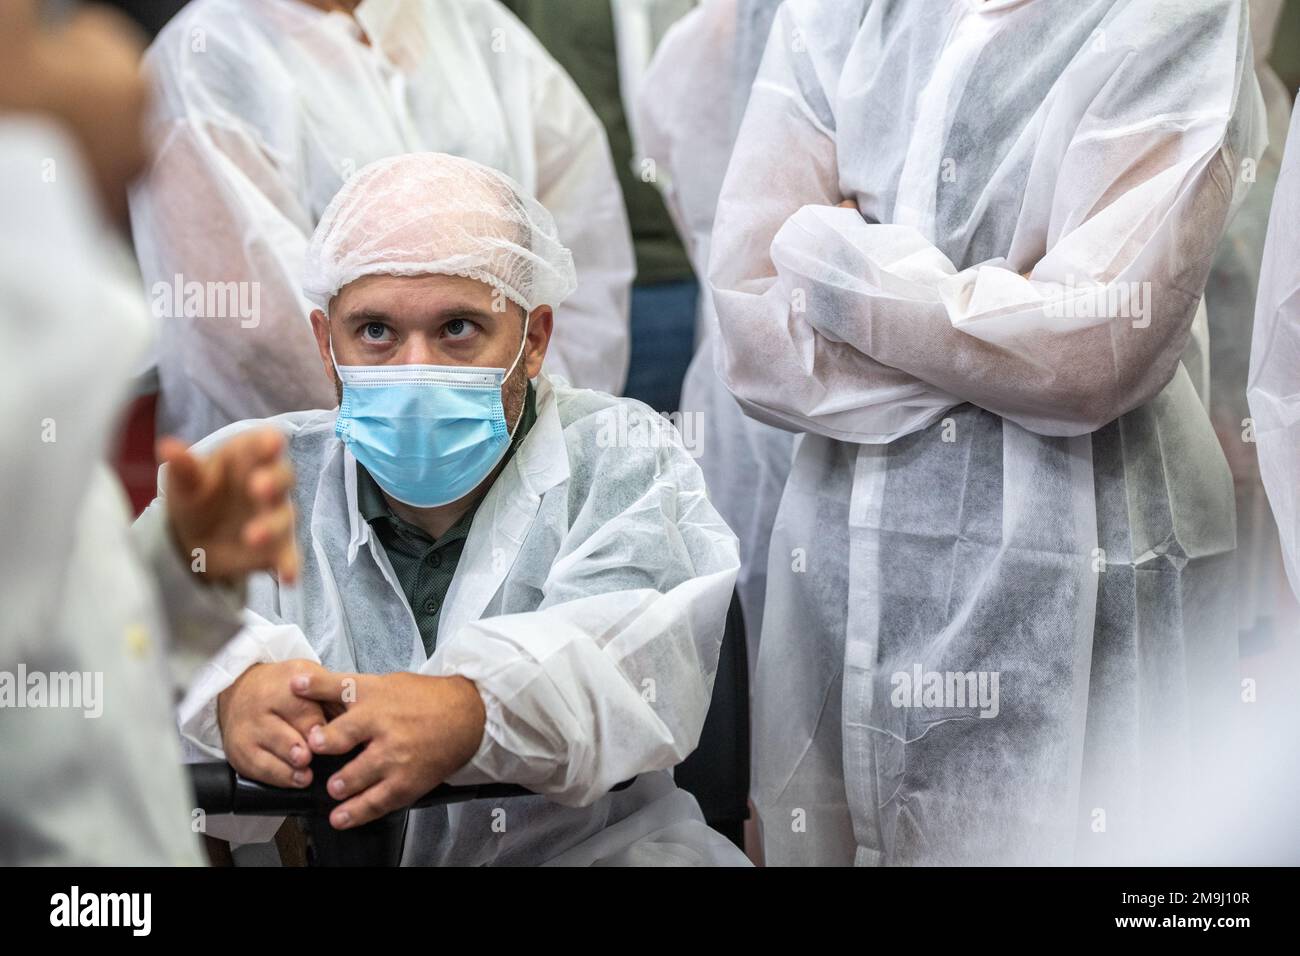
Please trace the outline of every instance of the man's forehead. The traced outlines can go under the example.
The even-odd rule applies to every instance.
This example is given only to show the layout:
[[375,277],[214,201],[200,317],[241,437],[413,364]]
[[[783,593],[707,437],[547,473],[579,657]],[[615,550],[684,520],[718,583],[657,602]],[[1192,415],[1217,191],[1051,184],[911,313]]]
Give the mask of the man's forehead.
[[358,321],[369,315],[381,314],[395,318],[419,319],[423,317],[451,312],[490,315],[508,313],[507,302],[498,290],[484,282],[468,277],[440,275],[399,276],[371,275],[355,280],[342,288],[331,304],[331,313],[346,321]]

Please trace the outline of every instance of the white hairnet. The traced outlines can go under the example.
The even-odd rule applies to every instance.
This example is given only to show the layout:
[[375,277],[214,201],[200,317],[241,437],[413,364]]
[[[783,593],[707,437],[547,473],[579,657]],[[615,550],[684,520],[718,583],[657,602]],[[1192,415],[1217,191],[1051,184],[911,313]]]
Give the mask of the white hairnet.
[[405,276],[438,274],[470,277],[488,284],[528,311],[542,304],[557,306],[577,287],[571,252],[559,242],[552,215],[508,176],[473,161],[440,153],[411,153],[372,162],[346,181],[324,212],[307,249],[303,283],[304,295],[324,309],[344,285],[362,276],[377,274]]

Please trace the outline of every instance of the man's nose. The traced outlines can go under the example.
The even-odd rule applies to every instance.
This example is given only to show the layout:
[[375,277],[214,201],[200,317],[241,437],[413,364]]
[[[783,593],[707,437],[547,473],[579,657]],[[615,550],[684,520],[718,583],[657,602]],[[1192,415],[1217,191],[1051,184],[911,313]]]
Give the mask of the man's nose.
[[435,365],[448,364],[445,360],[445,356],[436,348],[435,343],[425,336],[409,336],[396,356],[397,364],[404,364]]

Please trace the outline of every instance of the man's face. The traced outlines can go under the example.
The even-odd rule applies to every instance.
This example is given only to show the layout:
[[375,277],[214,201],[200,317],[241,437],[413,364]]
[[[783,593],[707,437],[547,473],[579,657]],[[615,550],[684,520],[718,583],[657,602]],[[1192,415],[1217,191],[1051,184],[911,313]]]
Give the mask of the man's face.
[[[483,282],[463,277],[438,275],[407,277],[372,275],[348,283],[332,300],[328,319],[318,309],[312,313],[312,321],[325,371],[341,396],[341,386],[331,361],[330,344],[339,366],[386,365],[429,365],[510,368],[519,352],[524,332],[524,311],[519,305],[501,296]],[[503,403],[511,425],[518,419],[528,379],[539,374],[552,329],[552,315],[549,306],[538,306],[529,317],[526,343],[518,366],[503,385]]]

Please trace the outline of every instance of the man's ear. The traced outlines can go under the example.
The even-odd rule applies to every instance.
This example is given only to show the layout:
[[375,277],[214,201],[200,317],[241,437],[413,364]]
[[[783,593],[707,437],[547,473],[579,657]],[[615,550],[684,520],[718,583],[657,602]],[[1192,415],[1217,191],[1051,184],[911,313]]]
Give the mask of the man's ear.
[[528,377],[533,379],[540,373],[553,330],[553,312],[549,305],[539,305],[529,313],[527,328],[527,341],[524,360]]
[[332,386],[336,383],[336,375],[330,349],[330,329],[329,322],[322,310],[316,309],[311,312],[310,317],[312,327],[317,343],[325,374]]

